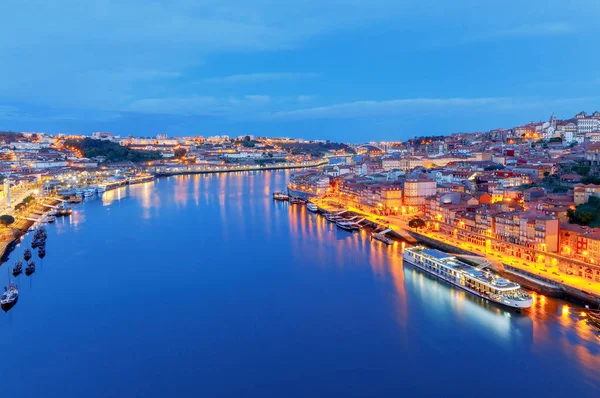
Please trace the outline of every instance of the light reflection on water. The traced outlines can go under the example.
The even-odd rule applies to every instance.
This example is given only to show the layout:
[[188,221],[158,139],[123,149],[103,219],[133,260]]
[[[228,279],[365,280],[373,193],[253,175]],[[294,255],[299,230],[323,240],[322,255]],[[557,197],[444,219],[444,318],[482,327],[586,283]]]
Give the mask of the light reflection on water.
[[[410,266],[402,266],[401,245],[388,246],[378,241],[371,241],[367,232],[351,233],[341,230],[320,215],[308,212],[305,206],[272,201],[271,195],[274,190],[283,190],[290,171],[278,173],[239,172],[227,174],[183,176],[121,188],[104,193],[102,200],[106,206],[128,197],[139,202],[144,211],[144,218],[154,217],[163,204],[154,184],[169,183],[173,188],[172,202],[178,207],[188,206],[191,199],[197,207],[216,205],[226,232],[222,239],[231,239],[233,233],[228,227],[232,219],[240,230],[261,222],[273,226],[265,230],[266,240],[273,234],[280,234],[286,218],[292,249],[291,257],[301,258],[308,246],[321,256],[334,253],[328,265],[341,269],[357,265],[348,263],[348,255],[365,258],[375,280],[391,283],[395,291],[397,313],[394,315],[401,330],[407,330],[415,315],[410,313],[411,303],[417,300],[426,317],[441,320],[451,313],[455,319],[449,318],[447,326],[471,324],[485,331],[497,342],[509,347],[516,339],[522,344],[530,345],[534,351],[544,352],[549,346],[557,345],[593,377],[597,377],[597,369],[600,365],[600,342],[597,331],[583,319],[573,305],[535,294],[532,308],[520,314],[497,306],[438,280]],[[76,227],[85,221],[84,213],[76,210],[70,218],[70,225]],[[252,206],[240,206],[248,196],[253,198]],[[62,231],[66,225],[57,223],[57,231]],[[262,180],[257,192],[257,178]]]
[[[33,372],[49,390],[62,392],[66,384],[80,385],[79,396],[98,387],[85,376],[91,372],[109,372],[101,381],[113,391],[127,391],[124,396],[168,396],[173,386],[193,379],[185,396],[218,396],[224,387],[230,396],[402,396],[424,386],[435,396],[451,396],[450,391],[470,392],[454,382],[464,377],[481,396],[534,396],[540,388],[547,394],[587,396],[600,386],[600,340],[596,331],[584,321],[574,305],[536,295],[533,308],[520,315],[471,295],[402,263],[401,245],[389,246],[369,239],[368,232],[348,233],[302,206],[272,201],[271,192],[284,189],[290,172],[255,172],[171,177],[114,190],[74,208],[73,214],[51,226],[47,262],[32,278],[21,278],[23,298],[0,325],[10,344],[0,347],[17,365],[4,373],[12,380],[23,378],[23,368]],[[22,381],[2,387],[14,396],[59,396],[25,390],[31,385]],[[277,394],[258,389],[256,394],[235,390],[236,385],[270,386],[283,383]],[[290,395],[292,375],[303,375],[295,384],[312,390]],[[27,335],[27,350],[13,342]],[[193,384],[213,385],[213,390],[201,391]],[[45,306],[60,300],[62,309]],[[124,364],[113,371],[116,356]],[[22,254],[23,243],[11,260]],[[125,371],[130,376],[120,386]],[[140,392],[144,385],[153,390]]]

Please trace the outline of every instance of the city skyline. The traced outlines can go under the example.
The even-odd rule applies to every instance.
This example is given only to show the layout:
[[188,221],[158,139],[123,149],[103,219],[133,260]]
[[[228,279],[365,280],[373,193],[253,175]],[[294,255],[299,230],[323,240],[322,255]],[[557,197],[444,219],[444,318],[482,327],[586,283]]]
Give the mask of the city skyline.
[[[364,5],[347,0],[325,5],[310,0],[294,5],[293,13],[278,3],[228,1],[217,6],[209,2],[199,5],[186,2],[95,2],[85,7],[66,1],[60,9],[48,4],[29,1],[3,4],[6,15],[12,15],[1,28],[0,48],[8,59],[0,67],[5,78],[0,90],[0,130],[88,133],[107,130],[120,135],[150,136],[159,133],[182,135],[251,134],[353,142],[408,139],[413,135],[445,134],[506,128],[547,119],[551,113],[565,119],[582,110],[592,112],[600,107],[600,77],[593,68],[598,57],[590,48],[598,28],[594,26],[600,7],[586,2],[504,2],[482,8],[470,0],[454,2],[451,7],[435,0],[418,4],[377,0]],[[33,4],[40,11],[31,16],[26,30],[17,26]],[[19,30],[17,39],[10,33]]]

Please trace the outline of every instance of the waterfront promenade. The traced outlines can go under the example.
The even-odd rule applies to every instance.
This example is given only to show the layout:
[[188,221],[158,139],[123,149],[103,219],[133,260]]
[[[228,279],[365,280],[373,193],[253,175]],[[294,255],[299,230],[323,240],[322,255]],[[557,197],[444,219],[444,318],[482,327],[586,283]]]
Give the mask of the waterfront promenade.
[[[271,192],[285,190],[290,172],[230,173],[166,178],[143,184],[123,187],[73,206],[73,213],[48,226],[47,257],[37,260],[36,274],[19,276],[20,303],[0,317],[0,328],[6,341],[4,354],[13,361],[4,371],[3,397],[101,397],[166,396],[177,394],[183,397],[218,396],[304,397],[309,396],[356,397],[360,396],[395,397],[421,389],[424,379],[414,377],[435,371],[446,378],[426,390],[431,396],[460,396],[466,389],[451,382],[461,377],[473,361],[465,359],[464,352],[481,352],[481,360],[501,370],[490,372],[488,367],[472,367],[470,388],[481,392],[491,385],[502,385],[502,391],[488,396],[593,396],[600,384],[597,332],[569,303],[538,295],[534,304],[526,313],[515,314],[453,287],[410,266],[403,266],[400,253],[393,247],[371,242],[367,233],[348,233],[298,205],[273,201]],[[11,266],[32,243],[28,235],[2,267]],[[123,370],[135,369],[132,379],[123,377]],[[351,384],[338,375],[352,375]],[[232,373],[241,378],[231,384]],[[538,382],[543,379],[553,379],[552,384]],[[119,357],[123,366],[112,366]],[[520,367],[528,372],[509,372]]]
[[290,169],[309,168],[322,166],[329,163],[327,159],[322,159],[315,161],[311,161],[291,163],[283,163],[268,165],[184,165],[172,166],[168,167],[164,166],[150,166],[146,168],[147,172],[152,173],[157,176],[166,176],[190,174],[201,174],[224,173],[232,172],[255,171],[269,171]]
[[[567,286],[589,296],[590,300],[600,303],[600,283],[588,280],[581,277],[562,272],[558,267],[552,267],[547,264],[538,263],[500,253],[487,247],[480,246],[473,242],[464,241],[443,233],[421,228],[418,233],[439,242],[483,257],[493,262],[509,265],[519,270],[551,280],[557,284]],[[342,204],[338,199],[324,198],[316,201],[320,208],[329,211],[344,209],[360,214],[372,222],[390,228],[395,231],[404,231],[411,232],[415,231],[407,223],[416,216],[396,215],[381,215],[346,204]],[[543,253],[547,255],[560,256],[553,253]],[[564,260],[577,262],[577,260],[564,258]],[[494,241],[501,242],[491,238],[485,238]]]

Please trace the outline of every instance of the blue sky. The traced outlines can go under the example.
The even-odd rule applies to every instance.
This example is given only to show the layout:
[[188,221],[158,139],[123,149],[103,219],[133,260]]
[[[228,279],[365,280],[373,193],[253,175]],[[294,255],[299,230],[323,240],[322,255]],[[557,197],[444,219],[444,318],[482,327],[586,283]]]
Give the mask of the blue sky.
[[98,131],[147,136],[163,133],[178,135],[253,134],[353,141],[405,139],[418,134],[447,134],[459,131],[481,131],[548,118],[552,112],[565,119],[580,110],[600,109],[600,24],[600,3],[586,0],[559,1],[403,0],[278,0],[101,0],[61,0],[56,2],[23,0],[0,2],[0,129],[82,133]]

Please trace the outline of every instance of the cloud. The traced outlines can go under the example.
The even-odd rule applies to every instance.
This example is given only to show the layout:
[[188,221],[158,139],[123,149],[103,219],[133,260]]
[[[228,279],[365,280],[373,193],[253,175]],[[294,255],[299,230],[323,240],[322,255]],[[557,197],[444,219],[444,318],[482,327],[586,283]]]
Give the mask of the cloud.
[[0,120],[13,120],[18,117],[19,113],[19,109],[17,107],[11,106],[4,106],[0,105]]
[[502,112],[518,110],[529,108],[544,108],[549,109],[553,106],[561,106],[588,103],[598,99],[591,97],[582,97],[555,99],[525,98],[484,97],[480,98],[425,98],[399,99],[383,101],[377,101],[369,100],[335,104],[331,105],[274,112],[262,116],[266,119],[277,120],[331,119],[348,119],[366,117],[380,117],[399,115],[439,117],[446,113],[467,110],[471,112],[476,111],[493,111]]
[[300,95],[296,97],[296,99],[297,101],[303,103],[310,102],[316,99],[316,97],[311,95]]
[[195,114],[203,113],[212,110],[217,101],[214,97],[208,96],[192,96],[188,97],[147,98],[136,100],[129,105],[128,110],[133,112],[146,113],[173,114],[186,114],[190,113]]
[[152,98],[139,99],[132,102],[126,109],[131,112],[172,115],[234,115],[241,114],[266,105],[271,102],[271,97],[267,95],[252,94],[239,97],[218,98],[211,96],[199,96]]
[[541,37],[550,36],[555,36],[570,35],[576,33],[576,29],[573,25],[565,23],[541,23],[537,24],[526,24],[509,28],[492,31],[484,31],[468,36],[463,37],[460,41],[459,39],[456,44],[479,42],[505,38]]
[[288,80],[308,79],[321,77],[319,73],[297,73],[281,72],[279,73],[257,73],[239,74],[220,77],[213,77],[202,80],[207,83],[236,84],[257,83],[269,81]]
[[247,95],[243,97],[250,102],[259,103],[269,103],[271,100],[270,96],[266,95]]
[[330,118],[350,118],[366,116],[386,115],[415,110],[421,110],[446,108],[451,107],[470,107],[486,105],[502,101],[502,99],[494,98],[450,98],[446,99],[424,98],[416,98],[412,99],[400,99],[384,101],[376,101],[370,100],[350,102],[318,107],[306,108],[288,111],[281,111],[272,113],[271,117],[275,119],[307,119]]

